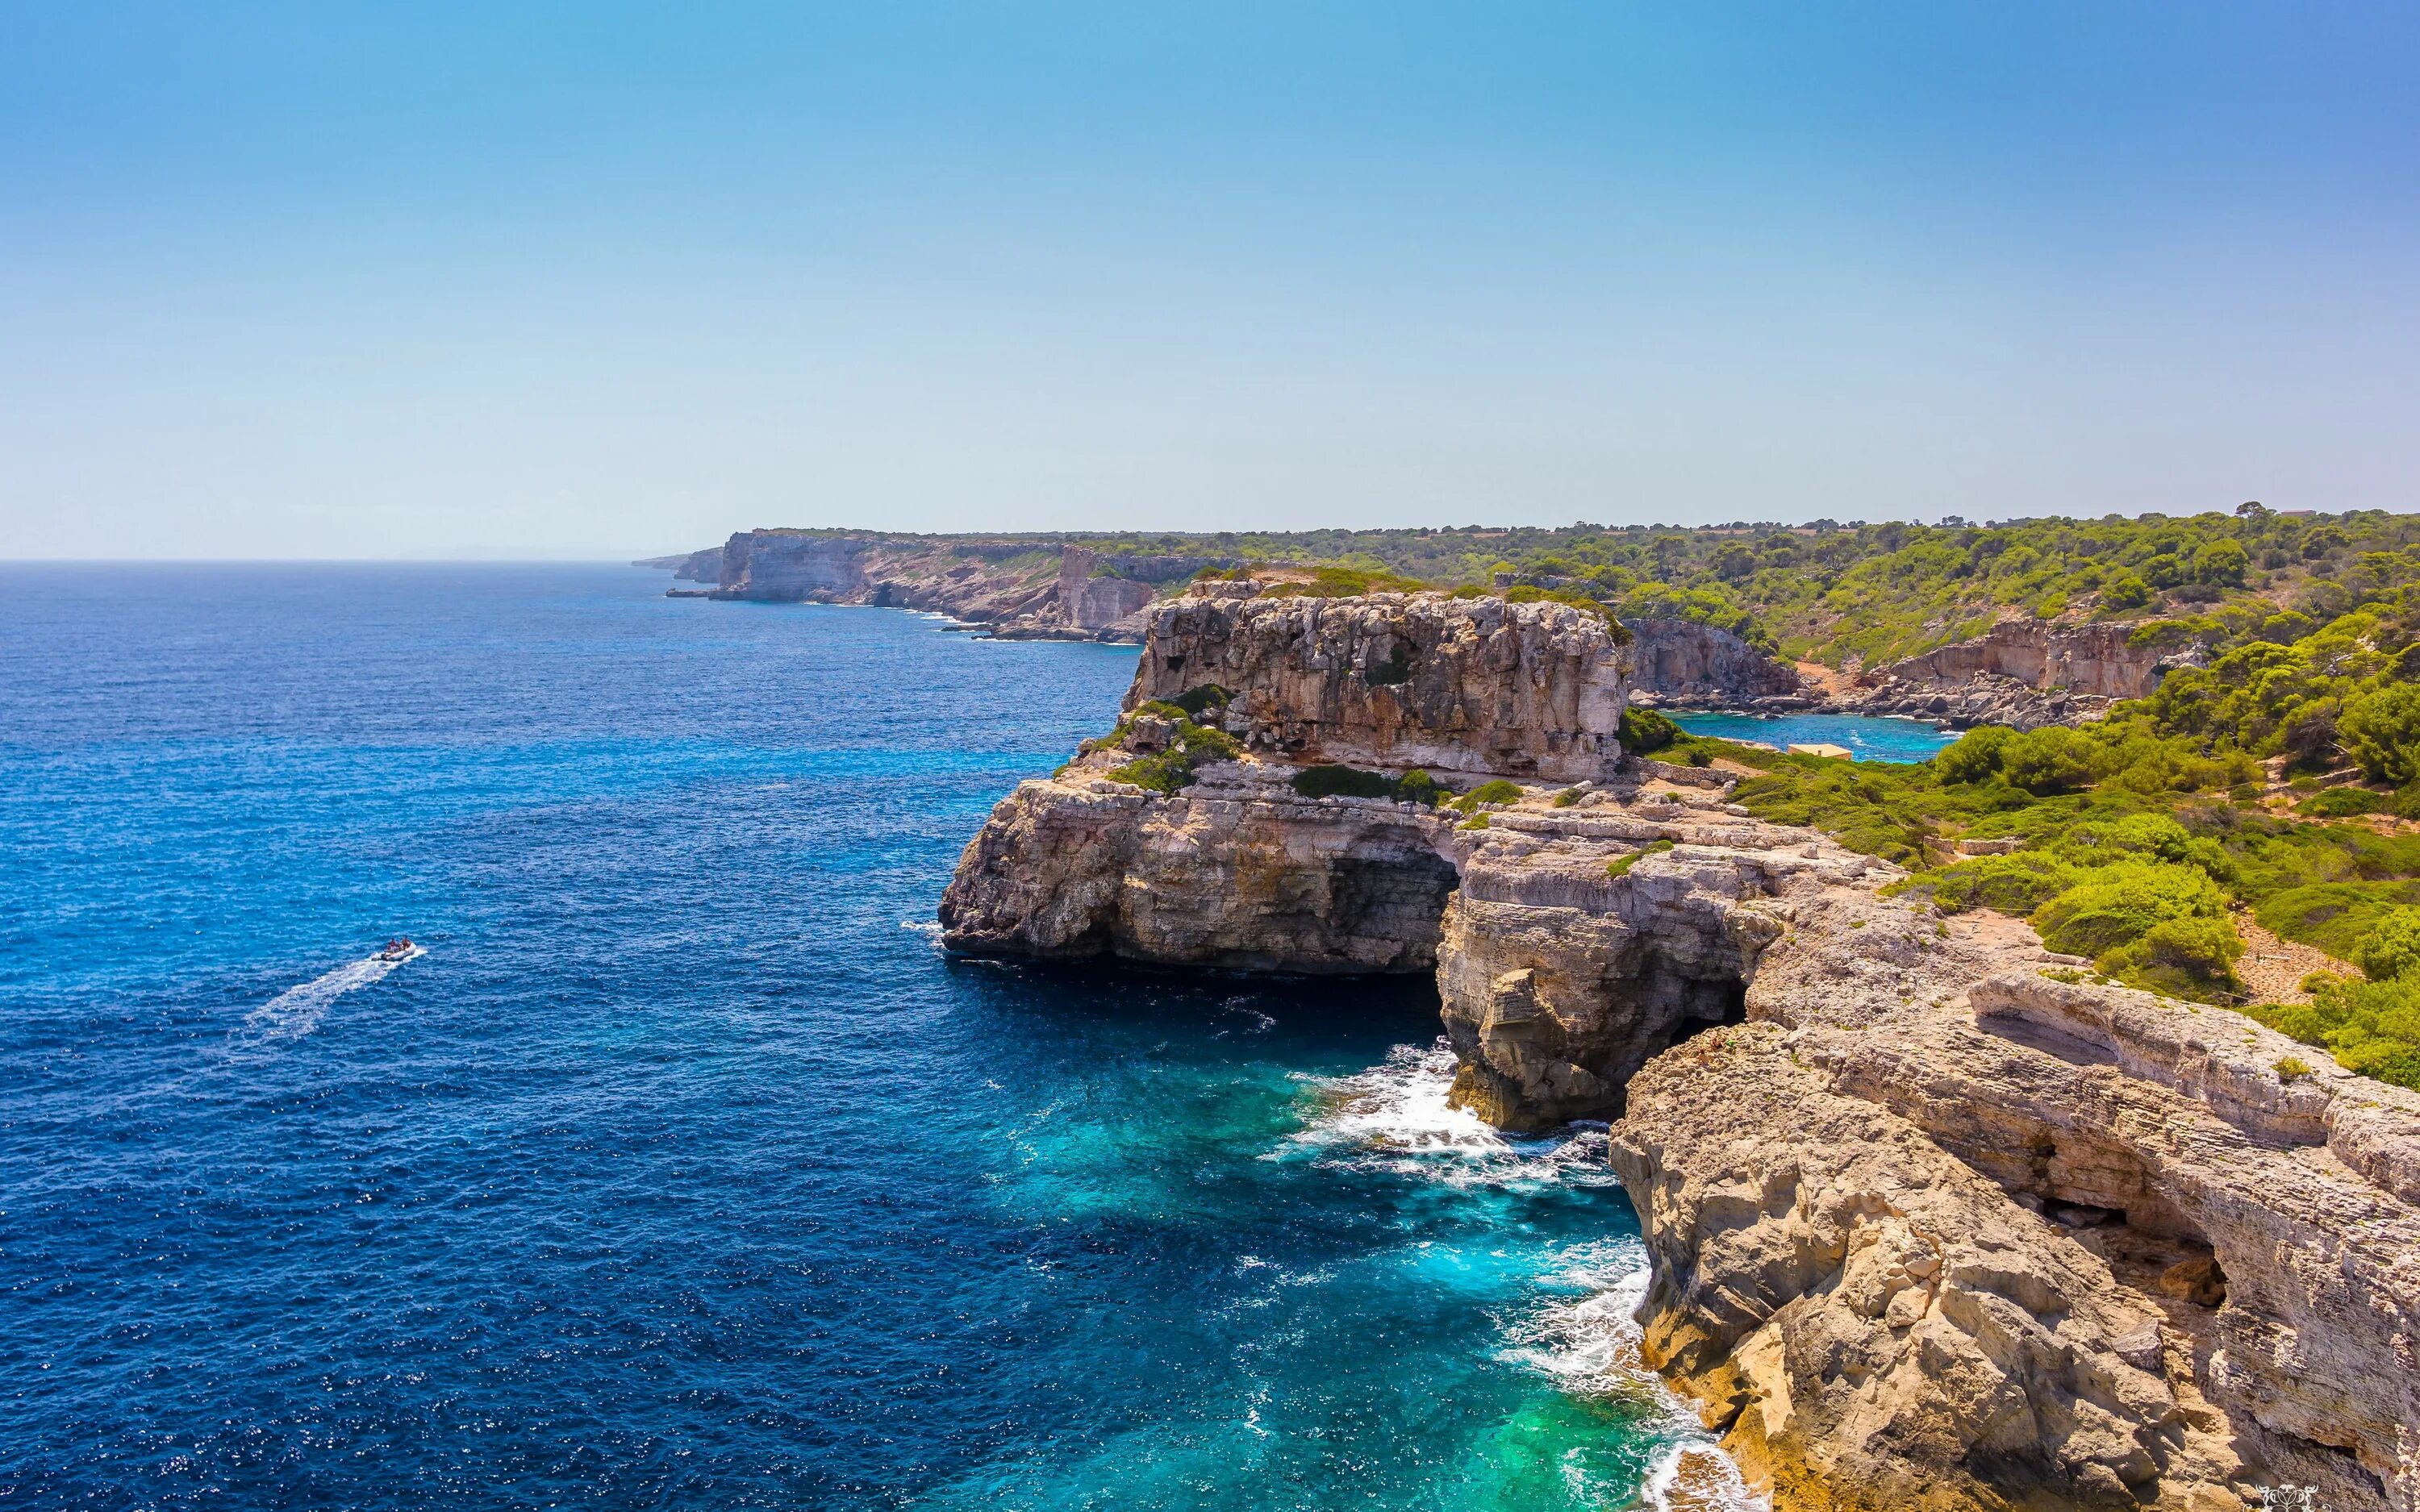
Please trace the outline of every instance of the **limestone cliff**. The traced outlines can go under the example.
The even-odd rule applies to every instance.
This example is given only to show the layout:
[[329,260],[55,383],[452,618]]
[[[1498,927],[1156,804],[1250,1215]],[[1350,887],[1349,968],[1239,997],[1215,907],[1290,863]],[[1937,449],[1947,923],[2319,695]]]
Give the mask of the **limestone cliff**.
[[1009,637],[1139,640],[1137,616],[1162,586],[1180,582],[1220,559],[1124,552],[1111,561],[1089,547],[1033,537],[930,537],[768,530],[737,532],[720,548],[638,563],[675,571],[676,579],[709,582],[715,598],[879,605],[945,613]]
[[1211,765],[1184,794],[1167,799],[1086,773],[1025,783],[999,807],[962,861],[939,910],[948,948],[970,955],[1074,960],[1105,954],[1157,964],[1334,974],[1428,971],[1434,967],[1440,918],[1455,872],[1445,853],[1451,825],[1424,807],[1370,799],[1300,797],[1288,783],[1290,771],[1240,763]]
[[1840,706],[1861,712],[1926,716],[1962,726],[1993,723],[2025,729],[2100,717],[2117,701],[2144,697],[2174,668],[2199,664],[2198,652],[2133,642],[2134,625],[2125,623],[2071,624],[2016,616],[2001,619],[1982,637],[1962,641],[1863,674],[1856,688],[1838,701]]
[[1757,649],[1731,633],[1692,620],[1660,619],[1624,621],[1636,639],[1634,682],[1642,701],[1681,706],[1708,705],[1726,707],[1752,702],[1804,693],[1794,668]]
[[1307,761],[1581,780],[1607,776],[1621,755],[1617,733],[1628,693],[1629,651],[1599,616],[1555,602],[1511,604],[1499,598],[1459,599],[1435,593],[1342,598],[1265,598],[1213,587],[1154,606],[1144,619],[1145,652],[1125,707],[1214,685],[1231,696],[1225,725],[1252,749]]
[[[1693,1396],[1746,1472],[1792,1509],[2155,1507],[2207,1512],[2290,1504],[2355,1512],[2420,1512],[2420,1099],[2338,1071],[2233,1012],[2086,982],[2020,922],[1883,896],[1894,868],[1733,808],[1712,773],[1606,759],[1606,651],[1542,606],[1396,597],[1289,602],[1201,594],[1156,607],[1129,706],[1215,682],[1236,695],[1225,717],[1251,748],[1172,794],[1149,793],[1109,775],[1166,740],[1147,715],[1049,780],[1022,785],[970,845],[940,907],[950,948],[1040,959],[1105,954],[1166,964],[1313,972],[1435,970],[1462,1104],[1508,1128],[1603,1117],[1653,1265],[1640,1320],[1645,1358]],[[1389,797],[1303,797],[1299,764],[1345,752],[1396,772],[1415,754],[1466,787],[1500,762],[1521,795],[1467,818]]]

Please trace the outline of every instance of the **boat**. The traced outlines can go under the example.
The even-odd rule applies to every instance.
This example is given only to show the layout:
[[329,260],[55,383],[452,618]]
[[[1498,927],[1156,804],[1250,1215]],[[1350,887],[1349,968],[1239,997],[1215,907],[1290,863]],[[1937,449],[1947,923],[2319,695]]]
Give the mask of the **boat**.
[[412,941],[407,937],[398,936],[389,940],[379,952],[380,959],[392,962],[403,960],[411,954],[415,948]]

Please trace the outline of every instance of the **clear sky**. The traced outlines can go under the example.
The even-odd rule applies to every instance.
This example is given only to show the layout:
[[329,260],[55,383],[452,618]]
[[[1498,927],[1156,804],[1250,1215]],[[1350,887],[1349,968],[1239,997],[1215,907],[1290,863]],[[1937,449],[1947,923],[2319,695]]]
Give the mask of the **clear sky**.
[[471,4],[19,2],[0,8],[0,557],[616,556],[696,548],[754,524],[922,529],[1224,528],[2186,512],[2258,498],[2276,507],[2420,507],[2420,8],[2409,4],[1370,5]]

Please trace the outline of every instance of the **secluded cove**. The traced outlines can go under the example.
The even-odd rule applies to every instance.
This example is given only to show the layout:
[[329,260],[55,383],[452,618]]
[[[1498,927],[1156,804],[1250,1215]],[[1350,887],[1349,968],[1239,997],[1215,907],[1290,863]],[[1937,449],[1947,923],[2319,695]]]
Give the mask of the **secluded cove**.
[[1784,748],[1792,744],[1828,744],[1847,748],[1857,760],[1908,763],[1927,760],[1959,736],[1916,719],[1856,715],[1800,714],[1768,717],[1722,712],[1674,712],[1670,717],[1689,733],[1735,741],[1760,743]]

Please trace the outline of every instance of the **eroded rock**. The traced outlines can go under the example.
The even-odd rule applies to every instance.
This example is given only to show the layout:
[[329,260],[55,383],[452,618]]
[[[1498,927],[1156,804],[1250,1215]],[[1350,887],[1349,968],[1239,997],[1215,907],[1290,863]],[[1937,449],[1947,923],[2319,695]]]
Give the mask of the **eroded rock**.
[[[1617,1115],[1610,1142],[1654,1264],[1641,1321],[1649,1359],[1689,1394],[1781,1508],[2244,1507],[2287,1486],[2338,1512],[2420,1511],[2420,1098],[2292,1056],[2295,1046],[2235,1013],[2086,982],[2019,921],[1883,896],[1899,872],[1809,831],[1764,824],[1728,805],[1716,775],[1609,764],[1607,656],[1581,626],[1453,602],[1272,603],[1231,594],[1151,609],[1152,642],[1127,706],[1214,681],[1240,694],[1233,727],[1256,748],[1169,797],[1108,779],[1131,751],[1096,751],[1005,799],[968,852],[941,906],[948,945],[967,952],[1302,971],[1435,971],[1463,1103],[1507,1128]],[[1414,757],[1436,769],[1522,778],[1522,797],[1470,818],[1382,798],[1303,798],[1290,781],[1303,761],[1348,754],[1399,771]],[[1539,778],[1577,764],[1591,779],[1571,789]]]
[[1147,611],[1146,647],[1126,708],[1216,684],[1233,695],[1225,725],[1255,751],[1295,760],[1575,781],[1609,776],[1621,756],[1618,730],[1628,694],[1629,651],[1599,616],[1554,602],[1511,604],[1497,598],[1460,599],[1431,593],[1344,598],[1252,598],[1193,592]]

